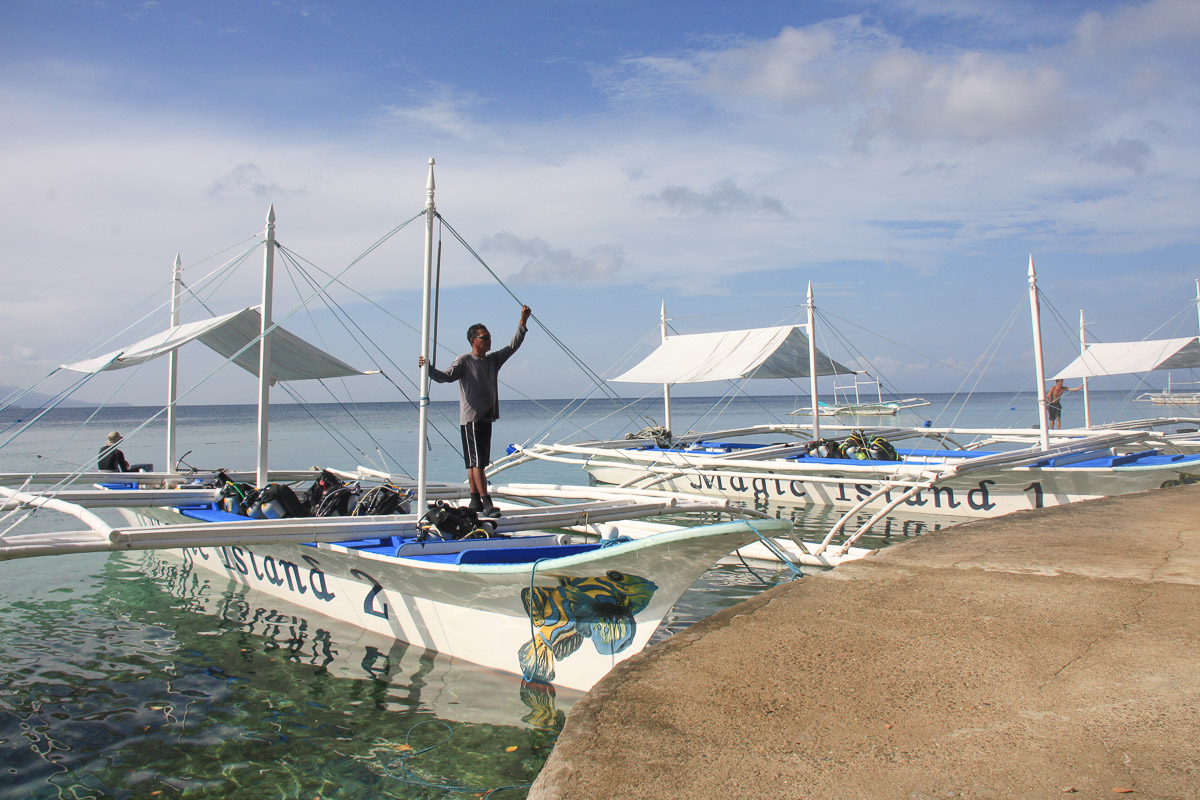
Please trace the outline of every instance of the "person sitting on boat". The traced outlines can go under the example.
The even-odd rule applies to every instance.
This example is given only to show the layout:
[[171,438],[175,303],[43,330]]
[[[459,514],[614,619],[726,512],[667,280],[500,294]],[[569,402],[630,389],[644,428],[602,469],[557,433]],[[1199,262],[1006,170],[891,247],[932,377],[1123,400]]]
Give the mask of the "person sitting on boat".
[[1066,387],[1063,385],[1064,381],[1060,377],[1056,382],[1047,392],[1046,397],[1046,405],[1048,417],[1048,424],[1051,429],[1061,428],[1061,399],[1064,393],[1068,391],[1078,391],[1083,387]]
[[130,472],[130,466],[124,454],[117,446],[122,440],[121,433],[112,430],[107,436],[107,445],[100,447],[97,463],[97,467],[99,471]]
[[[498,370],[521,346],[527,332],[527,323],[531,313],[530,307],[523,304],[517,329],[509,345],[489,354],[491,338],[488,328],[479,322],[469,327],[466,335],[472,350],[457,357],[448,370],[443,371],[430,364],[429,373],[432,379],[440,383],[460,382],[460,422],[464,461],[466,466],[471,497],[470,508],[491,517],[499,516],[488,490],[485,469],[491,462],[490,455],[492,423],[499,418]],[[425,365],[424,356],[418,358],[419,367]]]

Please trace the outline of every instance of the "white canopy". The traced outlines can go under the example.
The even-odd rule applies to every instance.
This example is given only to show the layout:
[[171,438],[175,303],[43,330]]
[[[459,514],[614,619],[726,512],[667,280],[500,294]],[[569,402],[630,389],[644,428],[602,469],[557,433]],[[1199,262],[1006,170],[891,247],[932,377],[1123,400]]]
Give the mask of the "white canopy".
[[[191,341],[197,340],[228,359],[256,339],[261,331],[261,316],[256,306],[221,316],[176,326],[141,340],[122,350],[62,367],[78,372],[94,373],[133,366],[166,354]],[[306,342],[278,326],[271,332],[271,382],[340,377],[366,374]],[[234,362],[251,373],[258,375],[259,349],[256,343],[235,358]]]
[[1133,342],[1099,343],[1088,345],[1084,353],[1051,379],[1068,379],[1147,372],[1151,371],[1200,367],[1200,340],[1196,337]]
[[[798,325],[766,328],[673,336],[668,337],[660,346],[640,363],[611,381],[674,384],[749,378],[797,378],[809,376],[809,339]],[[854,374],[854,370],[832,360],[824,353],[816,351],[816,375]]]

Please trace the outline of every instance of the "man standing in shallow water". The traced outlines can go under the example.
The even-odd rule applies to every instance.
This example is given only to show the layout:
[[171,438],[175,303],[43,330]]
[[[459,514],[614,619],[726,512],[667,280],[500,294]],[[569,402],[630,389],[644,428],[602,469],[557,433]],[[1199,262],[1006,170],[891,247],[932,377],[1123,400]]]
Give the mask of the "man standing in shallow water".
[[[490,463],[492,424],[499,417],[498,372],[502,365],[517,351],[524,340],[531,311],[529,306],[523,304],[516,333],[509,345],[489,354],[492,336],[482,322],[471,325],[466,334],[472,350],[457,357],[448,370],[443,371],[430,364],[429,373],[431,378],[440,383],[460,382],[460,429],[471,497],[470,508],[487,516],[499,516],[488,491],[485,470]],[[418,356],[418,366],[425,366],[424,356]]]

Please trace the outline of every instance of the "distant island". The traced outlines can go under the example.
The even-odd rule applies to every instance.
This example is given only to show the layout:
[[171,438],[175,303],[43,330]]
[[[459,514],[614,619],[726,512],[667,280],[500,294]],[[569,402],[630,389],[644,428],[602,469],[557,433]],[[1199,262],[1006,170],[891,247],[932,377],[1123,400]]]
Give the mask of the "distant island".
[[[11,403],[9,407],[18,408],[37,408],[54,401],[52,396],[36,392],[29,392],[20,398],[20,402]],[[101,403],[93,401],[68,398],[58,403],[59,407],[99,407]],[[8,397],[14,395],[20,390],[16,387],[0,385],[0,397]],[[130,403],[109,403],[108,406],[128,406]]]

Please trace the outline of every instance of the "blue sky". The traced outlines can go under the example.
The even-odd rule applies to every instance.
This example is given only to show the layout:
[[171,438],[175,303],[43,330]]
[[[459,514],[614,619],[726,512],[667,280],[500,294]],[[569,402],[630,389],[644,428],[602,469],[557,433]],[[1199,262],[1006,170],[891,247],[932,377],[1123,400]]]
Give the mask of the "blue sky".
[[[0,302],[0,384],[19,385],[47,373],[91,342],[149,293],[162,299],[176,252],[191,267],[260,228],[269,204],[277,209],[280,241],[317,264],[340,268],[423,205],[427,158],[438,159],[438,209],[505,283],[501,287],[459,250],[444,257],[442,336],[452,354],[467,324],[483,320],[504,338],[518,314],[514,295],[533,306],[539,323],[504,375],[515,391],[533,397],[573,397],[590,385],[540,326],[544,326],[602,375],[650,347],[662,300],[680,333],[800,321],[807,282],[852,353],[825,339],[834,356],[872,366],[899,392],[953,391],[1006,327],[981,389],[1032,389],[1025,272],[1032,253],[1048,303],[1045,348],[1050,369],[1070,361],[1081,309],[1096,341],[1196,334],[1195,279],[1200,276],[1200,88],[1200,4],[1190,0],[1077,3],[887,0],[880,2],[497,3],[89,2],[9,0],[0,12],[0,239],[5,289]],[[419,320],[420,234],[414,227],[348,280],[394,314]],[[81,394],[133,402],[159,399],[162,369],[146,367],[128,381],[102,378]],[[415,362],[417,339],[404,328],[377,334],[398,365]],[[254,301],[258,278],[251,272],[222,289],[223,312]],[[252,401],[241,378],[189,395],[195,402]],[[358,397],[399,399],[375,384]],[[759,391],[787,394],[793,387],[769,383]]]

